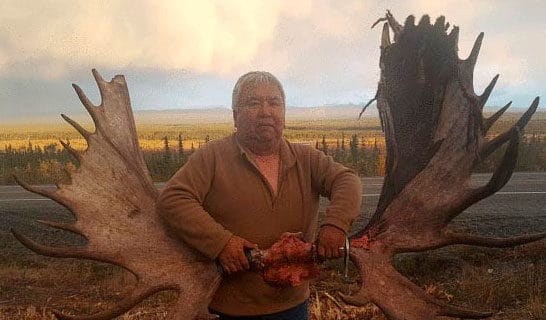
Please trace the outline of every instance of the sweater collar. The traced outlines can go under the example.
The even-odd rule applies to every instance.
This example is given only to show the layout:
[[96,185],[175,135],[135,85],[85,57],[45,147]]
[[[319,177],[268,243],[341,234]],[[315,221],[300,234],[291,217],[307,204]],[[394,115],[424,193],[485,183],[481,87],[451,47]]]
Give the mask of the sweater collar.
[[[293,151],[290,147],[287,140],[282,137],[280,145],[280,151],[281,173],[283,174],[290,168],[296,164],[296,158]],[[232,140],[239,154],[244,157],[251,159],[250,152],[243,146],[239,142],[234,134],[232,134]]]

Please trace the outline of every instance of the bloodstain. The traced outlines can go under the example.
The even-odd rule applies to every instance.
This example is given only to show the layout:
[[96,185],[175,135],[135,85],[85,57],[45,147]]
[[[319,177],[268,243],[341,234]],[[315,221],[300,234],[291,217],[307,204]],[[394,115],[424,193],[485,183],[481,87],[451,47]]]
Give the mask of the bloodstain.
[[276,243],[264,252],[262,260],[262,274],[265,281],[269,284],[275,287],[285,287],[289,286],[293,287],[301,285],[304,281],[309,280],[318,276],[319,272],[316,255],[316,251],[312,243],[305,242],[301,238],[301,234],[291,233],[284,233]]
[[318,276],[320,272],[318,266],[314,263],[289,263],[281,264],[264,269],[263,274],[264,280],[270,285],[276,287],[295,287],[301,285],[305,281],[309,280]]
[[369,248],[370,244],[370,238],[367,233],[364,236],[351,240],[351,247],[356,248],[370,249]]

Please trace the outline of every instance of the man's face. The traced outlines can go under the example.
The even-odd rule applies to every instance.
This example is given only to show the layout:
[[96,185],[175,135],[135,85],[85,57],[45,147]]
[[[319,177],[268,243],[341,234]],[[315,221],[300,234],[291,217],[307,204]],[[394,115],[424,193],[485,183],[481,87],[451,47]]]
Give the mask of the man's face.
[[281,92],[275,84],[263,82],[248,83],[243,86],[239,95],[239,100],[233,113],[235,125],[237,129],[237,133],[245,143],[263,143],[272,142],[281,138],[285,120],[285,107]]

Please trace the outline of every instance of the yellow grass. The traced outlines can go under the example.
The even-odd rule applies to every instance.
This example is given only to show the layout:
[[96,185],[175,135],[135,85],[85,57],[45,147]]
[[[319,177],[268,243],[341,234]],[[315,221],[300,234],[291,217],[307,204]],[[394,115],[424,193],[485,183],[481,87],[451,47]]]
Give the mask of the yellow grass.
[[[377,121],[339,120],[324,121],[292,121],[287,123],[284,135],[289,141],[307,143],[313,145],[318,141],[321,147],[323,135],[329,148],[335,148],[338,141],[341,143],[342,136],[345,140],[345,147],[349,149],[349,142],[353,134],[357,133],[359,146],[363,140],[367,147],[373,147],[376,142],[379,148],[384,147],[384,140]],[[183,148],[188,151],[192,145],[196,148],[205,143],[207,134],[211,140],[226,136],[233,132],[233,123],[212,123],[207,124],[163,125],[155,125],[147,124],[139,125],[137,129],[140,145],[144,151],[164,150],[164,137],[168,137],[171,150],[178,148],[178,134],[183,135]],[[59,127],[48,126],[29,128],[31,127],[14,127],[0,132],[0,148],[5,149],[8,145],[14,150],[23,150],[29,146],[29,142],[34,147],[44,148],[49,145],[56,144],[58,149],[62,148],[59,142],[60,138],[64,141],[69,140],[72,147],[78,150],[86,149],[86,141],[73,129],[64,125]],[[92,126],[87,125],[86,129],[93,131]]]
[[[493,251],[471,248],[462,248],[458,250],[449,250],[451,264],[435,263],[436,259],[445,259],[445,252],[438,255],[432,252],[403,257],[404,263],[398,265],[399,270],[432,296],[447,303],[485,311],[490,309],[494,314],[491,320],[507,320],[518,319],[541,320],[546,314],[545,276],[546,270],[544,251],[546,243],[542,241],[519,248]],[[75,314],[89,314],[106,309],[131,291],[135,283],[135,278],[123,269],[106,264],[88,261],[47,258],[36,256],[28,256],[24,258],[0,260],[0,303],[0,319],[24,319],[33,320],[52,319],[51,310],[58,309]],[[369,303],[359,307],[344,304],[338,293],[353,293],[359,286],[356,269],[350,269],[352,284],[343,284],[339,265],[334,261],[324,266],[318,279],[312,283],[309,312],[311,320],[387,320],[375,305]],[[150,298],[118,319],[133,320],[164,319],[176,299],[176,292],[163,292]]]
[[[326,138],[326,142],[329,148],[335,148],[337,142],[344,135],[347,149],[352,135],[357,133],[360,145],[363,136],[367,147],[372,147],[377,140],[378,147],[384,148],[384,139],[379,120],[375,118],[368,118],[360,120],[356,119],[307,120],[293,120],[287,121],[284,136],[291,141],[308,143],[313,145],[318,141],[321,147],[323,134]],[[136,125],[141,146],[144,151],[162,150],[164,146],[163,138],[167,135],[172,151],[177,147],[179,133],[184,137],[184,147],[187,151],[193,143],[195,148],[204,143],[207,134],[211,140],[226,136],[232,133],[234,129],[232,122],[219,123],[167,124],[140,123]],[[70,126],[60,120],[55,124],[4,126],[0,132],[0,148],[4,148],[9,145],[16,150],[25,148],[29,145],[29,141],[35,146],[45,147],[46,145],[55,144],[60,148],[59,139],[69,139],[72,146],[76,149],[81,150],[87,146],[81,136]],[[543,124],[546,119],[546,112],[539,112],[531,120],[525,131],[526,135],[538,134],[541,138],[545,137]],[[490,135],[494,136],[508,128],[518,118],[520,114],[506,114],[492,129]],[[93,125],[84,121],[83,126],[90,131],[94,130]]]

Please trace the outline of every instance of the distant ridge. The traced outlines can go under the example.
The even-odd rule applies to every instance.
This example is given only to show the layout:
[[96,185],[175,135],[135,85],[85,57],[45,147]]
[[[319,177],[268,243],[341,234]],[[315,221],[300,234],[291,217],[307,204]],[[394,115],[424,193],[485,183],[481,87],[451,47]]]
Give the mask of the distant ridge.
[[[156,110],[139,110],[135,111],[135,118],[138,123],[145,124],[172,124],[195,123],[218,123],[233,122],[231,108],[214,107],[216,108],[198,109],[178,109]],[[309,107],[298,107],[288,106],[286,112],[286,118],[288,121],[303,120],[326,120],[330,119],[334,120],[353,119],[357,119],[361,110],[361,106],[355,105],[330,105],[332,106]],[[375,107],[371,107],[362,115],[365,117],[377,117],[377,111]]]
[[[157,124],[166,125],[212,123],[230,123],[233,121],[231,108],[214,106],[216,107],[180,109],[144,110],[135,110],[135,119],[138,124],[152,125]],[[286,112],[286,121],[343,120],[357,119],[362,107],[361,105],[351,104],[337,104],[312,107],[304,107],[288,106]],[[30,119],[0,119],[0,124],[8,127],[24,125],[26,126],[43,125],[57,125],[62,122],[59,115],[52,115],[48,116],[42,116]],[[90,123],[90,118],[82,109],[79,113],[67,112],[70,117],[83,124]],[[364,118],[378,118],[378,113],[375,105],[370,105],[363,115]],[[527,109],[523,108],[512,107],[506,113],[522,113]],[[491,113],[501,108],[499,107],[485,107],[486,113]],[[539,111],[535,118],[540,114],[542,110]]]

